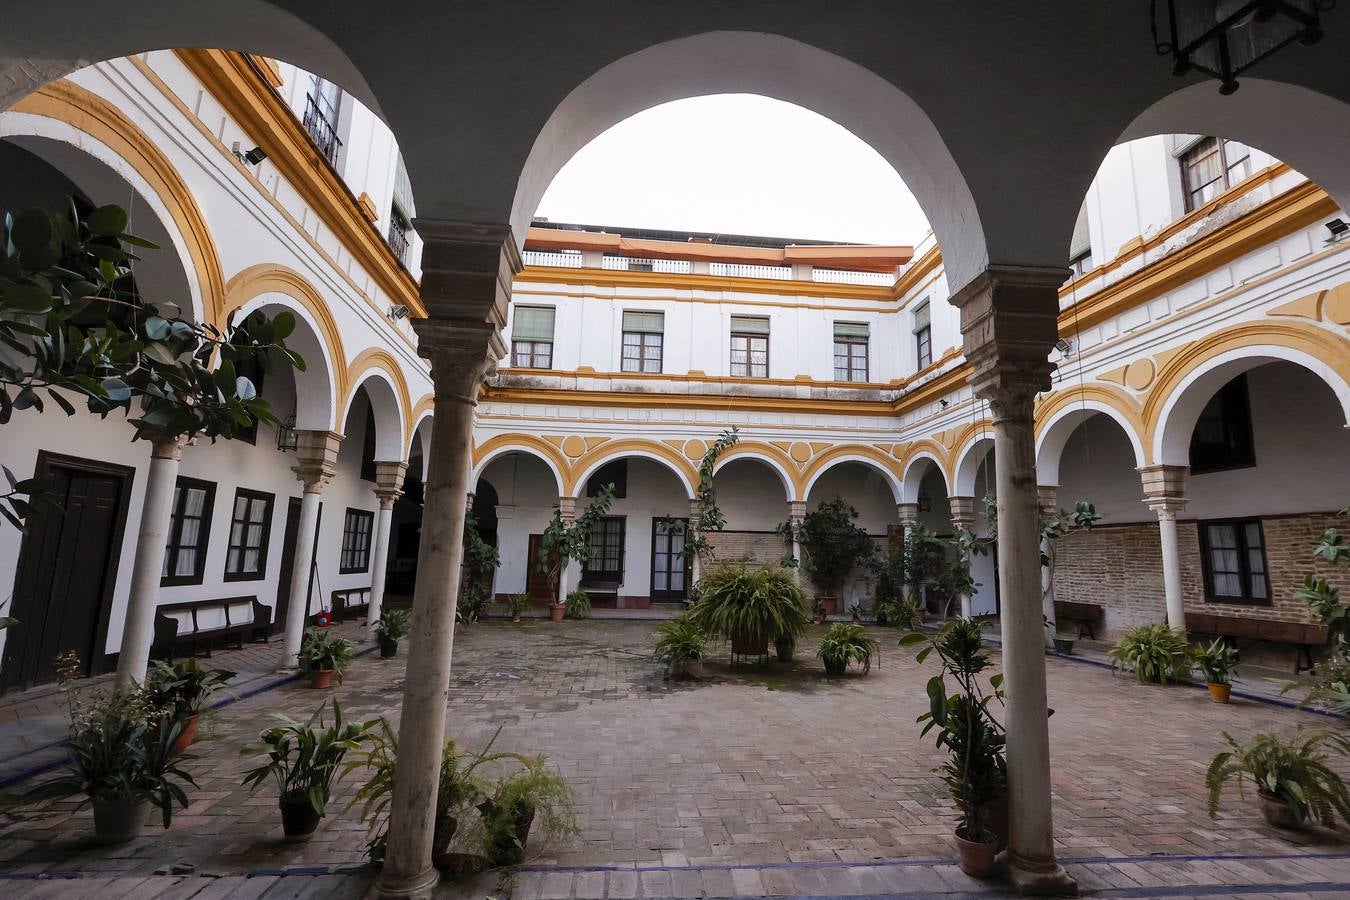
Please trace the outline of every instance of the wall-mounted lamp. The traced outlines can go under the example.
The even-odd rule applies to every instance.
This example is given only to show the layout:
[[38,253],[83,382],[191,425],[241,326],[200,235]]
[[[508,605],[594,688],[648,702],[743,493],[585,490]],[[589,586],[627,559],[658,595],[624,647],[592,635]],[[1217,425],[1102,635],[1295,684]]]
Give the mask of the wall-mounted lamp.
[[940,399],[939,403],[941,409],[946,409],[950,405],[950,401],[946,399]]
[[919,495],[917,504],[919,512],[930,512],[932,508],[932,500],[929,496],[922,494]]
[[298,431],[296,427],[296,413],[291,413],[277,425],[277,449],[283,452],[293,452],[298,450]]
[[410,311],[409,307],[405,305],[399,304],[390,307],[387,313],[387,317],[394,321],[400,320],[405,318],[409,315]]
[[1067,357],[1072,355],[1074,349],[1072,341],[1066,338],[1061,338],[1056,341],[1055,347],[1063,356]]
[[232,146],[233,155],[242,162],[250,166],[255,166],[267,159],[267,152],[261,148],[256,146],[246,152],[242,152],[240,142],[235,141]]
[[1350,225],[1341,219],[1337,218],[1324,224],[1331,236],[1327,243],[1337,243],[1350,232]]

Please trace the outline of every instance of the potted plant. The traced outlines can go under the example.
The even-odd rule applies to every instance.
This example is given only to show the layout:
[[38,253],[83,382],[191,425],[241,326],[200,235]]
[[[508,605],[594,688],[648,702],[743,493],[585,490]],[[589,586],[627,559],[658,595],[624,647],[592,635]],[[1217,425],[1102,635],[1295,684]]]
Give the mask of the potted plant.
[[378,641],[381,659],[387,659],[395,657],[397,653],[399,640],[408,634],[410,627],[410,614],[408,610],[386,608],[382,610],[379,618],[375,624],[374,629]]
[[[922,735],[937,729],[937,746],[948,751],[948,758],[937,770],[957,807],[956,841],[962,870],[973,877],[986,877],[993,874],[996,854],[1007,845],[1008,827],[1005,732],[991,711],[992,704],[1002,701],[1002,674],[991,675],[986,689],[979,677],[992,663],[983,648],[983,637],[979,620],[957,618],[948,622],[933,636],[913,631],[900,640],[901,646],[924,645],[915,658],[920,664],[933,652],[939,656],[942,672],[927,683],[930,710],[917,720],[925,723]],[[947,677],[955,682],[956,691],[948,693]]]
[[862,611],[861,604],[857,602],[850,605],[851,623],[857,625],[862,624]]
[[592,608],[589,596],[583,589],[576,589],[567,595],[564,606],[565,617],[572,619],[584,619],[590,617]]
[[468,625],[477,622],[488,605],[491,599],[487,589],[478,580],[467,580],[461,587],[456,606],[456,622]]
[[1185,632],[1171,628],[1165,624],[1152,624],[1138,627],[1127,632],[1109,651],[1113,669],[1120,672],[1134,672],[1139,683],[1165,684],[1171,681],[1184,679],[1191,672],[1191,655]]
[[592,556],[591,537],[596,524],[608,513],[615,497],[615,487],[612,483],[602,485],[582,513],[570,521],[563,518],[561,509],[555,511],[552,519],[541,536],[538,568],[548,582],[554,602],[550,605],[550,616],[553,622],[561,621],[566,608],[560,593],[560,583],[562,574],[570,562],[586,563]]
[[850,661],[858,663],[865,675],[870,669],[872,658],[879,653],[879,646],[877,641],[868,636],[863,626],[855,624],[836,623],[829,628],[823,638],[817,651],[817,656],[822,660],[827,675],[836,676],[844,674]]
[[353,658],[353,643],[327,630],[311,627],[304,634],[298,657],[299,668],[311,673],[311,688],[328,688],[335,676],[341,685],[344,670]]
[[517,757],[521,764],[520,770],[499,780],[477,806],[481,816],[481,848],[492,867],[516,865],[522,862],[531,830],[537,821],[539,831],[547,837],[558,837],[577,833],[575,798],[571,787],[563,777],[547,765],[546,756]]
[[247,755],[266,755],[268,761],[246,773],[242,785],[253,790],[270,777],[276,781],[284,835],[288,842],[307,840],[325,814],[334,781],[346,754],[359,748],[369,737],[378,719],[363,723],[343,722],[339,702],[333,699],[333,725],[325,726],[322,719],[323,704],[305,724],[277,714],[281,724],[262,731],[258,742],[245,747],[240,753]]
[[222,669],[203,670],[195,659],[190,658],[179,663],[155,661],[145,681],[143,689],[147,704],[154,709],[168,710],[174,721],[180,724],[179,734],[172,749],[175,754],[181,754],[191,745],[197,733],[201,715],[206,708],[212,693],[235,677],[236,673]]
[[1224,642],[1222,638],[1215,638],[1212,643],[1197,648],[1194,653],[1194,660],[1206,677],[1208,691],[1215,702],[1226,703],[1230,700],[1232,678],[1237,674],[1238,652],[1236,648]]
[[104,846],[124,843],[137,838],[145,821],[147,804],[159,809],[164,827],[170,826],[174,803],[186,808],[188,801],[180,782],[197,787],[190,774],[178,767],[184,757],[173,749],[181,732],[181,723],[168,711],[149,708],[142,692],[109,694],[97,693],[86,703],[71,702],[71,733],[62,745],[68,754],[64,774],[31,790],[28,797],[65,797],[83,795],[93,806],[95,840]]
[[658,639],[653,655],[657,660],[668,664],[672,678],[699,678],[702,674],[702,661],[707,648],[708,638],[698,624],[687,613],[664,622],[653,633]]
[[1075,639],[1058,634],[1056,623],[1043,616],[1043,626],[1053,646],[1054,651],[1066,655],[1072,655]]
[[742,563],[724,563],[707,572],[700,582],[700,598],[687,615],[708,637],[731,640],[733,654],[765,656],[769,642],[785,637],[797,638],[804,633],[807,622],[805,595],[790,572],[773,565],[753,570]]
[[[796,538],[801,544],[803,569],[822,594],[817,600],[827,616],[837,611],[839,591],[853,570],[858,567],[875,568],[877,549],[873,538],[854,521],[859,516],[855,509],[836,496],[834,500],[822,502],[816,510],[807,513],[796,529]],[[779,530],[786,530],[785,538],[791,539],[792,524],[788,523]]]
[[523,593],[518,593],[510,596],[508,601],[511,614],[512,623],[521,623],[522,615],[529,606],[529,598],[527,594]]
[[1222,735],[1229,748],[1215,754],[1207,767],[1206,782],[1209,790],[1208,809],[1211,819],[1216,816],[1222,788],[1229,779],[1237,778],[1240,791],[1245,779],[1250,778],[1256,785],[1261,809],[1268,823],[1276,827],[1290,829],[1302,828],[1309,817],[1314,816],[1327,827],[1333,826],[1337,813],[1343,821],[1350,822],[1350,796],[1340,776],[1330,763],[1329,754],[1333,751],[1343,756],[1350,754],[1350,738],[1340,733],[1319,729],[1302,731],[1288,741],[1273,732],[1256,735],[1242,746],[1226,730]]

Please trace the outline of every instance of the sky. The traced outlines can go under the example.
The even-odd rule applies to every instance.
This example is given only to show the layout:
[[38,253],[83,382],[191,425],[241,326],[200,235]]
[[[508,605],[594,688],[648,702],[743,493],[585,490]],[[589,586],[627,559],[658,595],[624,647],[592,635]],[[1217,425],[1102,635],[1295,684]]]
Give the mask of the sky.
[[598,136],[563,167],[545,194],[537,213],[556,222],[713,232],[881,244],[916,245],[930,229],[918,205],[894,169],[868,145],[834,122],[802,107],[755,95],[729,94],[679,100],[642,111]]

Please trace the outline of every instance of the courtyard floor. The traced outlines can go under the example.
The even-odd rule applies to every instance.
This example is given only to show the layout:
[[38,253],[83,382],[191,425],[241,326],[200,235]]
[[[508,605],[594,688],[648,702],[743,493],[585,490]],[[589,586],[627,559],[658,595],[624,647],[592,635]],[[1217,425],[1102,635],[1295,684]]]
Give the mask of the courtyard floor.
[[[790,666],[732,670],[715,661],[701,683],[671,683],[650,657],[651,622],[593,620],[586,622],[483,622],[458,633],[448,729],[465,747],[478,748],[501,726],[495,749],[546,754],[577,791],[581,835],[556,846],[533,847],[527,865],[504,881],[492,875],[446,892],[464,896],[784,896],[923,895],[998,891],[966,878],[952,865],[952,807],[932,769],[942,757],[914,723],[927,706],[924,684],[936,669],[894,645],[899,632],[873,629],[884,645],[880,663],[869,675],[826,680],[814,655],[815,628]],[[1225,728],[1242,739],[1259,730],[1341,725],[1321,716],[1241,699],[1226,707],[1212,703],[1202,688],[1141,686],[1088,663],[1048,658],[1057,853],[1086,890],[1108,896],[1350,895],[1350,836],[1343,832],[1278,833],[1260,819],[1253,795],[1228,794],[1217,821],[1205,812],[1204,769]],[[151,827],[134,843],[108,850],[91,844],[91,813],[72,800],[26,804],[14,784],[0,801],[0,896],[195,897],[360,895],[373,876],[363,865],[366,834],[355,813],[341,812],[355,786],[342,784],[318,833],[305,845],[282,844],[275,795],[267,789],[250,796],[238,783],[253,762],[238,751],[279,713],[305,719],[327,695],[292,681],[220,709],[187,766],[200,785],[167,832]],[[356,660],[343,685],[334,689],[348,718],[397,717],[404,662],[366,655]],[[6,730],[24,727],[19,716],[0,721],[0,746]]]

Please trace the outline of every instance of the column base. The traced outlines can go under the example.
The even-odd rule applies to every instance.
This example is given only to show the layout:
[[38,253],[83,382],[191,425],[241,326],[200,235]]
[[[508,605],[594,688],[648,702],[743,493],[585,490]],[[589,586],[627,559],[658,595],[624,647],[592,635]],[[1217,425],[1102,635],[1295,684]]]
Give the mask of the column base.
[[1020,896],[1078,896],[1080,890],[1077,883],[1055,860],[1039,861],[1014,856],[1011,851],[1005,851],[998,857],[1006,878]]
[[393,875],[387,868],[384,868],[366,897],[381,900],[428,900],[432,897],[439,882],[440,872],[433,866],[422,872],[408,876]]

